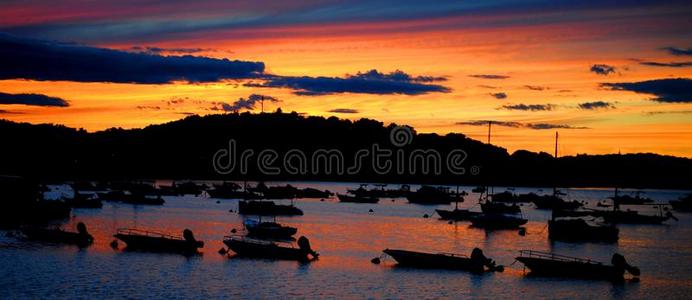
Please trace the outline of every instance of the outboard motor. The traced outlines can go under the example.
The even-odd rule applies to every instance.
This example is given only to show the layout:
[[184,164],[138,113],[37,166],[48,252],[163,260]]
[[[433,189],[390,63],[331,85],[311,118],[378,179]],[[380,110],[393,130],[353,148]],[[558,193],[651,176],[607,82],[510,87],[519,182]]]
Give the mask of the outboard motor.
[[483,254],[482,250],[478,248],[474,248],[472,251],[470,258],[473,265],[472,269],[474,273],[475,272],[482,273],[484,270],[484,266],[488,265],[488,267],[491,263],[493,261],[489,259]]
[[81,246],[85,246],[89,244],[93,243],[93,236],[88,233],[86,225],[82,222],[79,222],[76,227],[77,229],[78,235],[83,238],[84,238],[83,242],[82,242],[77,243]]
[[184,229],[183,234],[183,238],[188,242],[193,244],[197,246],[197,248],[202,248],[204,244],[204,242],[202,241],[197,241],[194,236],[192,231],[188,229]]
[[640,271],[638,267],[632,266],[628,264],[623,255],[619,254],[620,253],[615,253],[612,258],[611,261],[614,267],[624,272],[626,269],[626,271],[634,276],[638,276],[640,275]]
[[299,248],[307,254],[309,254],[313,256],[313,258],[317,259],[319,255],[318,253],[313,250],[312,249],[309,241],[307,237],[301,236],[297,241]]

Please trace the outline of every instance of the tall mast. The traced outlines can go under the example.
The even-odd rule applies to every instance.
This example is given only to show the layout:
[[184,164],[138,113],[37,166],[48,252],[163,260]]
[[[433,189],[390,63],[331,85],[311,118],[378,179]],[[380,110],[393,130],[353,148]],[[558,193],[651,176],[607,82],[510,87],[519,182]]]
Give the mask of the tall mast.
[[490,144],[491,131],[491,127],[492,121],[488,121],[488,142],[486,143]]
[[[556,131],[555,136],[555,153],[554,151],[555,164],[557,167],[558,149],[558,131]],[[557,188],[554,184],[553,195],[554,196],[558,195],[557,194]]]
[[555,137],[555,154],[554,156],[557,160],[558,156],[558,133],[556,130]]

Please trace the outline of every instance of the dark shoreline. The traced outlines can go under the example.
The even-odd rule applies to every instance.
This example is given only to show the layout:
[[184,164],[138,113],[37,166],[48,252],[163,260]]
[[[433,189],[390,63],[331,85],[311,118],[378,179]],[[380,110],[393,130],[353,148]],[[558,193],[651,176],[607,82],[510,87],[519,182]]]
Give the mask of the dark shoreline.
[[[545,152],[516,151],[510,154],[506,149],[472,139],[458,133],[444,135],[416,133],[414,128],[364,119],[353,121],[334,118],[308,117],[293,113],[276,112],[256,114],[242,113],[194,116],[163,124],[128,130],[116,128],[90,133],[84,130],[46,124],[37,125],[0,120],[0,134],[5,144],[0,149],[0,174],[21,176],[40,182],[82,180],[135,180],[141,178],[170,178],[180,180],[195,178],[214,180],[293,181],[372,182],[426,184],[519,186],[534,187],[556,186],[676,189],[692,190],[692,159],[648,153],[563,156],[558,158]],[[355,154],[364,149],[371,149],[374,145],[410,156],[403,167],[407,172],[399,172],[392,168],[383,173],[370,168],[375,155],[367,156],[362,169],[355,173],[328,171],[323,165],[305,166],[310,171],[292,175],[283,170],[277,175],[267,175],[259,169],[257,153],[264,150],[274,150],[279,154],[278,167],[285,153],[297,149],[312,159],[321,150],[335,150],[341,154],[340,166],[346,169],[356,162]],[[228,147],[231,140],[238,144],[238,154],[245,150],[253,150],[255,154],[249,161],[247,171],[241,174],[237,168],[225,175],[218,173],[214,163],[215,154]],[[427,157],[417,160],[411,158],[416,150],[433,151],[439,156],[440,166],[439,172],[426,171],[424,167]],[[463,150],[466,156],[460,165],[466,172],[462,175],[453,172],[447,159],[455,150]],[[396,130],[408,132],[408,143],[401,145],[394,143],[393,134]],[[389,156],[391,164],[398,163]]]

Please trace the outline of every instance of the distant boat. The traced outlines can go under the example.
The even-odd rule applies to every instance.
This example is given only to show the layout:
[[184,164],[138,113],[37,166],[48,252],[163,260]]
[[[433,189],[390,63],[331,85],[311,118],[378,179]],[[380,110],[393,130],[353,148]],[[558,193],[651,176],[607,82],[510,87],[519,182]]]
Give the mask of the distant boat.
[[156,196],[148,196],[142,193],[137,193],[121,191],[110,191],[103,193],[97,193],[98,200],[105,201],[120,202],[129,204],[144,205],[162,205],[166,202],[160,195]]
[[580,218],[572,219],[568,219],[556,217],[554,211],[554,215],[553,219],[548,221],[549,239],[553,240],[568,241],[585,241],[608,242],[614,242],[618,240],[619,234],[619,229],[612,225],[606,225],[598,226],[590,225],[584,220]]
[[479,186],[472,189],[473,194],[474,193],[485,193],[486,189],[487,188],[483,186]]
[[675,210],[685,212],[692,212],[692,193],[690,193],[676,200],[669,201],[670,204]]
[[608,197],[617,205],[635,205],[651,203],[655,201],[650,198],[641,196],[641,191],[636,192],[634,197],[630,195],[618,195],[618,189],[615,189],[615,193],[612,197]]
[[635,276],[640,276],[640,270],[636,267],[630,266],[622,255],[618,254],[614,254],[611,261],[612,265],[607,265],[603,263],[586,259],[579,258],[531,250],[522,250],[516,260],[524,264],[530,271],[531,275],[581,278],[590,279],[601,279],[619,281],[623,280],[625,271]]
[[449,188],[443,187],[435,187],[423,185],[415,192],[411,192],[406,196],[409,202],[409,203],[420,204],[434,205],[443,204],[449,204],[453,202],[463,202],[463,196],[459,194],[449,191]]
[[521,213],[521,209],[516,203],[512,204],[506,204],[498,202],[490,201],[486,201],[480,204],[482,212],[486,214],[514,214]]
[[241,257],[245,257],[264,258],[286,260],[307,261],[313,260],[318,258],[319,254],[311,248],[309,240],[301,235],[297,242],[299,247],[281,245],[275,242],[260,240],[244,237],[229,236],[224,238],[223,243],[232,251]]
[[20,230],[29,240],[36,241],[55,243],[69,244],[76,245],[80,247],[86,247],[93,243],[94,239],[88,232],[85,224],[80,221],[77,225],[77,232],[64,231],[60,229],[49,229],[37,227],[25,227]]
[[128,250],[139,250],[159,252],[164,252],[195,253],[204,246],[204,242],[196,240],[191,230],[187,229],[183,230],[183,236],[175,236],[163,233],[143,230],[126,228],[118,230],[114,237],[126,243]]
[[375,197],[363,196],[354,195],[354,196],[347,195],[341,194],[337,194],[337,196],[340,202],[357,203],[368,203],[373,204],[378,203],[380,199]]
[[329,198],[333,196],[335,194],[327,190],[322,191],[317,189],[308,187],[309,188],[299,189],[297,192],[296,198]]
[[539,195],[532,193],[526,194],[526,199],[530,199],[531,202],[533,202],[537,209],[541,209],[556,210],[554,209],[563,210],[571,210],[579,208],[583,206],[583,204],[575,200],[573,201],[567,201],[561,198],[555,194],[553,195]]
[[666,212],[665,214],[657,215],[641,215],[638,211],[628,210],[624,211],[620,210],[614,210],[612,211],[606,211],[602,212],[602,216],[606,222],[617,224],[660,224],[670,219],[678,220],[672,214],[671,212]]
[[142,194],[130,194],[121,201],[123,203],[139,205],[162,205],[166,202],[165,201],[161,196],[152,197],[146,196]]
[[481,214],[478,212],[473,212],[467,209],[459,209],[458,202],[459,201],[455,201],[455,206],[454,210],[436,209],[436,213],[440,216],[440,219],[445,220],[461,221],[465,221],[470,220],[470,217]]
[[518,196],[513,193],[509,191],[504,191],[504,192],[491,195],[490,196],[493,202],[502,203],[513,203],[530,202],[530,200],[527,200],[522,197],[523,195]]
[[251,201],[239,201],[239,214],[250,215],[270,215],[274,216],[279,215],[303,215],[303,211],[293,205],[278,205],[271,201]]
[[515,229],[520,227],[528,222],[528,220],[516,215],[501,214],[495,213],[484,213],[478,215],[472,216],[470,219],[472,226],[491,230],[496,229]]
[[357,196],[367,197],[382,198],[395,198],[406,197],[410,192],[410,185],[401,185],[399,189],[385,189],[386,184],[376,184],[374,185],[380,188],[367,189],[367,184],[362,184],[359,188],[354,190],[352,189],[347,190],[348,193]]
[[244,223],[245,228],[248,232],[248,236],[258,237],[263,238],[267,238],[288,239],[297,233],[297,228],[282,225],[278,223],[274,222],[265,222],[248,219]]
[[69,206],[73,208],[102,208],[103,205],[101,200],[97,199],[93,199],[93,195],[82,194],[75,190],[73,198],[63,198],[63,201]]
[[465,209],[461,209],[455,208],[457,209],[451,210],[436,209],[437,214],[439,215],[442,220],[465,221],[470,220],[474,216],[479,215],[482,213],[472,211]]
[[400,266],[419,268],[442,269],[464,270],[477,273],[490,272],[502,272],[504,268],[495,264],[493,260],[485,257],[481,249],[474,248],[470,257],[464,255],[448,253],[429,253],[410,251],[406,250],[388,249],[383,250],[384,253],[394,258]]

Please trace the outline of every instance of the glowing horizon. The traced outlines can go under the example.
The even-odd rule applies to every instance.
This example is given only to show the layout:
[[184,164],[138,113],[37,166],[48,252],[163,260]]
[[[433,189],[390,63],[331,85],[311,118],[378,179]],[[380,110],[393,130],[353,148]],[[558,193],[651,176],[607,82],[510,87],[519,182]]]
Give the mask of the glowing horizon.
[[[99,81],[79,81],[5,76],[0,82],[0,94],[39,94],[66,100],[69,106],[43,106],[0,103],[0,118],[28,123],[55,123],[95,131],[112,127],[135,128],[179,119],[188,114],[207,114],[223,112],[222,103],[231,104],[254,93],[276,97],[282,102],[265,102],[265,111],[282,110],[352,119],[369,118],[386,123],[411,124],[418,132],[461,133],[485,142],[488,126],[472,126],[472,121],[495,120],[516,126],[493,126],[492,143],[514,151],[519,149],[552,152],[555,130],[560,130],[560,155],[647,152],[692,157],[692,104],[689,81],[674,99],[654,101],[662,95],[623,85],[657,80],[690,79],[691,6],[685,2],[660,4],[646,1],[628,6],[596,2],[577,5],[558,1],[553,7],[540,1],[507,4],[503,1],[491,1],[480,4],[440,3],[438,8],[420,3],[355,2],[344,5],[327,1],[303,1],[259,6],[244,2],[204,1],[195,5],[187,3],[137,6],[127,1],[86,5],[66,0],[63,5],[13,2],[0,4],[0,31],[13,37],[76,43],[80,45],[168,56],[189,55],[264,63],[264,74],[282,76],[341,77],[375,69],[384,74],[400,70],[412,76],[445,77],[444,81],[414,83],[450,89],[431,88],[423,92],[329,92],[316,95],[296,94],[297,88],[246,86],[247,83],[265,83],[264,78],[225,79],[201,83],[118,83]],[[539,130],[525,124],[548,124],[555,128]],[[601,64],[605,69],[590,70]]]

